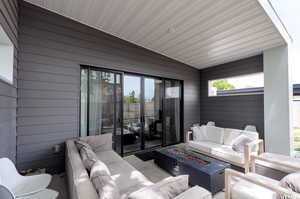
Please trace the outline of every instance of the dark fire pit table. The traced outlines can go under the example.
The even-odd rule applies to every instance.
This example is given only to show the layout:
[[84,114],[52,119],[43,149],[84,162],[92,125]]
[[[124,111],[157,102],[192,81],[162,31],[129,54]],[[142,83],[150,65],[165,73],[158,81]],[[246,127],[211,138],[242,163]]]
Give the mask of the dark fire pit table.
[[172,146],[164,148],[155,150],[154,160],[157,165],[171,174],[175,176],[182,175],[189,175],[189,181],[190,185],[198,185],[208,190],[213,194],[223,190],[224,186],[224,177],[225,169],[231,167],[231,165],[227,163],[220,161],[202,154],[201,154],[184,149],[183,147]]

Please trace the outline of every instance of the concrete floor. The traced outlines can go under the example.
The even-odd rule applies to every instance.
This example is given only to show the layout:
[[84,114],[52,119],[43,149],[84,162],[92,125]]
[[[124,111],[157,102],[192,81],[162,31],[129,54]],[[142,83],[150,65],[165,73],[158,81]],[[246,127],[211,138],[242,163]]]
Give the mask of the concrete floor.
[[[125,160],[142,173],[151,181],[155,183],[165,178],[171,176],[168,173],[156,166],[153,160],[146,161],[142,161],[142,160],[133,155],[124,158]],[[59,195],[57,199],[69,199],[67,189],[67,185],[66,178],[65,174],[61,174],[59,175],[54,175],[52,179],[52,181],[49,187],[51,189],[55,190],[59,192]],[[214,196],[214,199],[224,199],[224,194],[225,193],[221,192]]]

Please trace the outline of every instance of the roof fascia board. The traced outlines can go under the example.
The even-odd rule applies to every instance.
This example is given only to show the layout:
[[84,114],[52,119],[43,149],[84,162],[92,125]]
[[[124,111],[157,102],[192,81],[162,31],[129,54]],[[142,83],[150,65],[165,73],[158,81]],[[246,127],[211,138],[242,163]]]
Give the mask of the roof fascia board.
[[283,22],[280,18],[278,14],[274,8],[270,0],[257,0],[262,8],[263,8],[266,13],[278,31],[285,41],[287,45],[291,44],[293,41],[293,39],[287,30],[287,29]]

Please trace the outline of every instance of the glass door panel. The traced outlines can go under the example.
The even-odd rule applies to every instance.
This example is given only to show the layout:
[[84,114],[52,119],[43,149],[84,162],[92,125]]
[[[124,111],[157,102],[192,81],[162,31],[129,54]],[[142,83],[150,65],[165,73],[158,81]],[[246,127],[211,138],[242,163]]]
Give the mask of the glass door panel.
[[142,138],[142,134],[143,128],[141,119],[141,77],[137,76],[129,75],[124,75],[123,104],[123,149],[124,153],[136,151],[141,150]]
[[143,121],[144,129],[144,148],[151,148],[153,147],[162,145],[162,135],[163,131],[162,118],[162,105],[163,85],[163,81],[159,79],[149,78],[144,78],[144,117]]
[[181,82],[176,80],[165,80],[165,88],[164,109],[164,139],[165,145],[169,145],[179,143],[181,140],[181,87]]
[[116,98],[115,109],[116,110],[115,117],[116,115],[115,130],[116,128],[114,139],[115,149],[117,153],[122,154],[122,133],[123,127],[122,123],[123,117],[123,105],[122,80],[122,75],[120,74],[115,74],[115,94]]

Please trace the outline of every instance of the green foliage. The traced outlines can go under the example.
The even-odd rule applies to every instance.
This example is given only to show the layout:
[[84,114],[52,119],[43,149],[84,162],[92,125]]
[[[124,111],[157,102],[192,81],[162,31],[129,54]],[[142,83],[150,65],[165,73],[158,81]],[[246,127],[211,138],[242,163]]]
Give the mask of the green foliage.
[[226,80],[216,80],[218,81],[214,81],[213,85],[216,89],[217,88],[218,91],[230,90],[235,89],[235,86],[231,84]]
[[131,91],[133,92],[129,93],[129,96],[124,96],[123,101],[124,99],[124,103],[139,103],[140,101],[140,99],[135,97],[135,91]]

